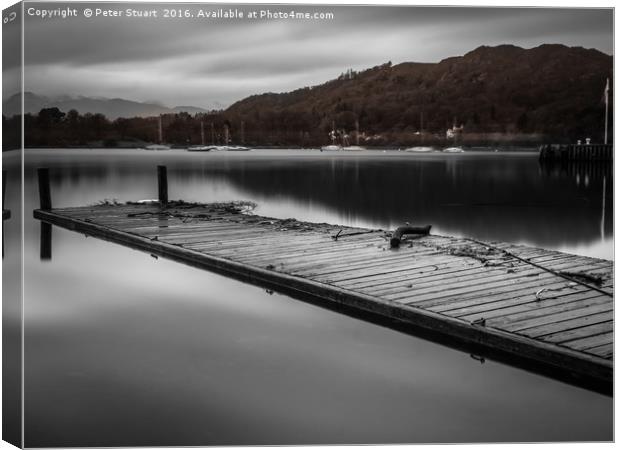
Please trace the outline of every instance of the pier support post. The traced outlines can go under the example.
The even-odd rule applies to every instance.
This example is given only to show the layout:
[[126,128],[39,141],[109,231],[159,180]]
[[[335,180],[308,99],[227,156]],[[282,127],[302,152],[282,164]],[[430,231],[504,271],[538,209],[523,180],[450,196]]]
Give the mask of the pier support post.
[[41,222],[40,227],[40,260],[43,261],[52,260],[52,225],[45,222]]
[[157,166],[158,180],[158,191],[160,206],[167,206],[168,200],[168,189],[167,174],[167,170],[166,166]]
[[52,206],[50,189],[49,172],[49,168],[37,168],[38,180],[39,189],[40,205],[40,209],[45,210],[51,210]]

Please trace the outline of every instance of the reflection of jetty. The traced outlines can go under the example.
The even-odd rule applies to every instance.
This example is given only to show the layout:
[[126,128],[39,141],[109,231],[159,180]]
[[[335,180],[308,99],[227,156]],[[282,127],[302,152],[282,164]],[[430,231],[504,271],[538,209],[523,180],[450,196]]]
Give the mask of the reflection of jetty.
[[[3,182],[2,189],[2,218],[3,222],[11,218],[11,213],[9,209],[4,209],[6,192],[7,178],[7,171],[3,169],[2,174],[2,184]],[[4,258],[4,227],[3,225],[2,234],[2,258]]]
[[613,173],[613,166],[607,161],[588,160],[584,161],[580,160],[566,160],[562,161],[546,160],[540,160],[540,167],[545,175],[551,177],[559,177],[563,175],[567,175],[577,180],[590,180],[590,182],[606,178],[611,181]]
[[[431,235],[405,240],[398,249],[390,249],[389,234],[384,231],[278,219],[249,215],[241,204],[195,204],[168,200],[166,168],[158,169],[159,202],[116,204],[52,209],[49,187],[40,186],[41,208],[34,211],[34,217],[42,221],[197,267],[210,270],[300,298],[309,298],[396,320],[410,328],[441,335],[460,348],[475,349],[475,355],[492,356],[606,392],[611,392],[613,375],[613,262],[506,243],[485,243],[470,239]],[[39,183],[48,183],[47,169],[40,169]]]
[[613,154],[613,144],[599,144],[601,145],[592,144],[580,145],[582,144],[569,145],[547,144],[541,146],[539,150],[539,159],[547,161],[611,161]]
[[2,217],[3,221],[7,220],[11,217],[11,213],[10,210],[4,208],[6,192],[7,176],[7,171],[3,170],[2,174],[3,174],[2,198]]

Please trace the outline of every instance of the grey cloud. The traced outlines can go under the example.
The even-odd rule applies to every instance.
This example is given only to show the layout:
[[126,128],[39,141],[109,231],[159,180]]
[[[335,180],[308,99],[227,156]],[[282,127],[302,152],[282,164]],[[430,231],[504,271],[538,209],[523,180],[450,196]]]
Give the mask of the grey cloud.
[[[461,55],[479,46],[506,43],[528,47],[546,43],[561,43],[596,48],[610,54],[613,47],[613,25],[611,9],[381,7],[270,5],[271,10],[332,11],[336,15],[333,21],[276,21],[132,20],[88,20],[81,18],[63,23],[28,19],[25,46],[27,88],[41,94],[78,94],[128,98],[134,100],[157,99],[169,105],[184,104],[206,106],[215,101],[229,104],[248,95],[270,91],[282,91],[323,83],[349,68],[364,69],[390,60],[394,63],[406,61],[435,62],[450,56]],[[259,5],[231,5],[242,10],[257,9]],[[149,4],[137,4],[137,8],[146,9]],[[53,3],[52,8],[63,7],[61,3]],[[124,9],[132,4],[118,3]]]

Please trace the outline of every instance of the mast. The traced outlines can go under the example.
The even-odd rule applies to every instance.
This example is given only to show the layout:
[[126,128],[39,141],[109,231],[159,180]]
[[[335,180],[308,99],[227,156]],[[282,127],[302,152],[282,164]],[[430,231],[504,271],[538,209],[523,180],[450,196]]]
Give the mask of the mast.
[[605,214],[606,192],[606,176],[603,176],[603,184],[602,203],[601,224],[601,240],[603,240],[604,242],[605,236]]
[[201,124],[201,145],[205,146],[205,136],[204,125],[204,121],[201,121],[200,126]]
[[424,139],[423,122],[423,111],[421,111],[420,114],[420,137],[422,143]]
[[160,113],[159,117],[158,132],[158,138],[159,142],[157,143],[162,144],[163,142],[163,129],[162,120],[162,116]]
[[229,141],[229,128],[227,124],[224,124],[224,145],[228,145]]
[[211,133],[211,144],[214,145],[215,145],[215,133],[214,126],[213,122],[210,123]]
[[606,85],[604,93],[605,101],[605,127],[604,144],[606,145],[608,142],[608,108],[609,86],[609,78],[607,78]]
[[355,122],[356,130],[356,145],[359,146],[359,121],[357,118]]

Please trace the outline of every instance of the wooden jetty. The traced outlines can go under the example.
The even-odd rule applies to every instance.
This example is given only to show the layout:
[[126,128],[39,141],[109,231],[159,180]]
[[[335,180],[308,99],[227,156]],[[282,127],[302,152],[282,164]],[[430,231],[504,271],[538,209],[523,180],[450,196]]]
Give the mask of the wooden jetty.
[[572,379],[599,383],[610,393],[613,380],[613,262],[502,242],[482,242],[471,239],[436,235],[412,236],[396,248],[390,248],[390,232],[251,215],[243,203],[198,204],[167,200],[165,169],[159,168],[160,202],[113,204],[52,209],[49,188],[40,188],[42,208],[34,211],[34,217],[48,223],[188,264],[228,275],[293,295],[310,296],[400,321],[414,328],[430,330],[460,342],[472,344],[550,368]]
[[546,144],[539,147],[539,160],[544,161],[612,161],[613,157],[613,144],[580,144],[570,145]]

